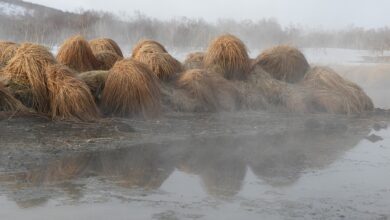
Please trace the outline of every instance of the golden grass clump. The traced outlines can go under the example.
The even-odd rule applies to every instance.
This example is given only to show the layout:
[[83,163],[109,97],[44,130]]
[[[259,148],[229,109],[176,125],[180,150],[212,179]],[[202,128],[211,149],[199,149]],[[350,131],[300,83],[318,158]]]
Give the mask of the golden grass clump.
[[[211,73],[206,70],[200,69],[193,69],[185,72],[180,76],[176,83],[178,88],[185,91],[188,96],[196,103],[194,111],[207,111],[211,112],[222,111],[232,111],[237,110],[241,108],[242,100],[243,98],[239,92],[232,83],[221,76],[220,75]],[[187,105],[185,102],[183,106]]]
[[49,110],[49,96],[47,88],[47,82],[46,69],[48,65],[57,63],[55,59],[48,49],[42,46],[29,43],[25,43],[20,45],[15,55],[4,69],[4,77],[7,82],[7,86],[16,98],[20,100],[25,105],[34,109],[40,113],[47,113]]
[[137,56],[141,53],[167,53],[167,51],[162,44],[158,43],[157,41],[149,40],[140,40],[135,46],[132,51],[132,58],[138,59],[137,58]]
[[99,68],[100,64],[93,53],[91,48],[88,42],[81,36],[77,35],[68,39],[63,43],[58,52],[57,57],[58,62],[69,67],[78,72],[83,72],[95,70]]
[[330,68],[322,67],[314,67],[308,72],[303,81],[302,84],[305,88],[311,90],[312,97],[310,101],[311,107],[316,111],[332,113],[350,114],[355,113],[359,113],[373,110],[374,106],[372,101],[362,89],[358,85],[343,78]]
[[98,109],[87,85],[82,81],[76,78],[75,73],[67,67],[60,64],[49,66],[47,70],[48,82],[48,88],[50,96],[50,115],[53,120],[87,121],[95,121],[99,116]]
[[306,73],[310,67],[304,55],[296,48],[289,46],[281,45],[266,50],[257,57],[255,62],[259,65],[276,79],[290,83],[294,83],[298,82],[303,79]]
[[236,37],[232,35],[224,35],[217,38],[211,42],[206,53],[204,57],[204,64],[207,69],[211,68],[215,71],[220,72],[225,78],[230,79],[245,79],[249,73],[251,68],[251,63],[247,51],[246,47],[242,41]]
[[2,82],[0,82],[0,111],[7,112],[17,112],[22,111],[26,109],[24,105],[12,95],[10,91],[4,86]]
[[185,70],[196,69],[202,69],[204,65],[203,66],[204,58],[205,54],[202,52],[196,52],[188,54],[184,62],[184,68]]
[[101,52],[105,51],[109,51],[116,54],[117,55],[122,58],[124,57],[122,52],[119,46],[114,40],[107,38],[100,38],[96,39],[89,41],[92,51],[95,55]]
[[0,65],[6,66],[10,60],[14,57],[19,46],[18,44],[10,44],[9,46],[5,47],[5,49],[0,52]]
[[112,68],[116,62],[123,59],[123,58],[118,55],[117,54],[110,51],[103,51],[96,54],[95,55],[96,59],[99,61],[100,65],[101,66],[97,69],[104,70],[108,70]]
[[78,75],[77,77],[86,83],[95,99],[95,103],[100,103],[101,96],[109,73],[109,71],[91,71],[89,72],[85,72]]
[[8,41],[0,41],[0,56],[2,53],[8,46],[13,45],[17,45],[16,43]]
[[157,77],[153,73],[145,64],[132,59],[124,59],[124,60],[117,62],[111,70],[107,78],[102,95],[101,104],[101,108],[105,114],[120,116],[142,116],[146,118],[154,117],[158,115],[160,111],[160,91]]
[[134,59],[147,65],[160,80],[164,80],[165,81],[170,80],[176,77],[178,73],[182,72],[182,66],[180,62],[167,53],[158,52],[150,53],[145,52],[141,49],[138,54]]

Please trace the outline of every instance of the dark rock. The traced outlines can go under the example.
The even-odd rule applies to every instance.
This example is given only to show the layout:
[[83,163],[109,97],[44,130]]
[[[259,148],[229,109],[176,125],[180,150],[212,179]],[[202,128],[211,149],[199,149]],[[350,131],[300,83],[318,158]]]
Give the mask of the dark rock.
[[373,128],[375,131],[379,131],[383,129],[387,129],[388,127],[388,125],[384,122],[377,122],[379,123],[375,123],[373,126]]
[[382,141],[383,139],[383,138],[374,134],[371,135],[365,138],[368,140],[373,143],[375,143],[379,141]]

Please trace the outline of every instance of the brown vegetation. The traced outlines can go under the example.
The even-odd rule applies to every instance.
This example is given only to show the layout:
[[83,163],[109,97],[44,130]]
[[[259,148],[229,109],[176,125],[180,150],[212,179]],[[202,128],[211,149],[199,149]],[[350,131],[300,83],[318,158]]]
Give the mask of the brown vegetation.
[[91,48],[89,44],[83,37],[78,35],[70,38],[65,41],[60,48],[57,57],[58,62],[69,67],[78,72],[83,72],[95,70],[99,68],[100,64],[93,53]]
[[263,70],[261,66],[255,65],[247,79],[244,81],[235,81],[234,83],[244,98],[244,107],[254,110],[260,110],[258,109],[273,111],[291,112],[300,113],[307,112],[306,103],[305,105],[306,96],[305,91],[297,85],[290,84],[274,79],[270,74]]
[[96,59],[99,61],[100,65],[99,69],[102,70],[108,70],[112,68],[116,62],[123,59],[123,58],[116,54],[116,53],[109,51],[102,51],[96,54],[95,55]]
[[154,117],[158,115],[160,111],[160,92],[157,78],[149,68],[144,64],[132,59],[126,59],[116,63],[112,69],[111,69],[106,81],[102,96],[101,105],[103,112],[110,115],[125,116],[134,116],[141,115],[145,117],[145,118]]
[[224,35],[219,37],[212,41],[205,55],[204,60],[204,64],[206,68],[211,69],[220,73],[227,79],[245,79],[249,73],[251,65],[250,62],[246,47],[242,41],[236,37],[232,35]]
[[22,103],[28,107],[31,107],[40,113],[47,113],[49,110],[49,97],[47,87],[47,77],[45,72],[48,65],[57,63],[52,54],[46,48],[42,46],[29,43],[25,43],[20,46],[15,55],[4,69],[4,76],[7,82],[7,86],[17,99],[19,99]]
[[184,62],[184,67],[186,70],[193,69],[202,69],[204,65],[203,62],[204,62],[204,58],[205,54],[202,52],[196,52],[188,54]]
[[95,55],[101,52],[105,51],[109,51],[114,53],[120,57],[122,58],[124,57],[122,52],[119,46],[114,40],[107,38],[100,38],[96,39],[89,41],[92,51]]
[[8,90],[3,84],[4,83],[0,82],[0,111],[9,112],[15,112],[22,111],[26,109],[24,105],[11,94]]
[[138,53],[138,54],[134,59],[147,65],[160,80],[164,80],[165,81],[170,80],[176,77],[178,73],[182,72],[182,66],[180,62],[167,53],[156,52],[150,53],[145,52],[141,49]]
[[18,44],[10,44],[1,51],[0,52],[0,65],[6,66],[10,60],[14,57],[19,46]]
[[132,58],[138,58],[136,57],[140,54],[138,53],[167,53],[167,51],[164,47],[164,46],[157,42],[152,40],[142,40],[136,44],[132,51]]
[[8,41],[0,41],[0,56],[1,54],[8,46],[12,45],[16,45],[16,43]]
[[310,66],[309,65],[304,55],[296,48],[284,45],[280,45],[266,50],[258,56],[255,62],[256,64],[260,65],[263,69],[269,73],[276,79],[290,83],[294,83],[298,82],[303,79]]
[[[192,109],[192,111],[209,111],[213,112],[220,111],[228,111],[237,110],[241,108],[242,98],[239,92],[232,83],[221,76],[220,75],[211,73],[205,70],[199,69],[193,69],[185,72],[181,75],[176,84],[178,88],[184,90],[185,92],[195,104],[195,109]],[[182,106],[189,106],[185,102]]]
[[233,83],[240,92],[244,98],[243,103],[244,108],[250,109],[252,110],[267,109],[270,102],[275,102],[274,98],[275,92],[270,91],[273,89],[277,91],[281,86],[276,79],[275,81],[272,77],[260,67],[255,67],[248,76],[246,80],[242,81],[243,80],[237,80]]
[[109,71],[91,71],[89,72],[85,72],[78,75],[77,77],[86,83],[95,99],[95,103],[100,103],[101,96],[109,73]]
[[306,90],[311,90],[312,98],[310,101],[311,107],[316,111],[332,113],[340,113],[345,114],[358,113],[366,111],[370,111],[374,108],[372,100],[367,95],[359,86],[343,78],[330,68],[322,67],[314,67],[306,75],[302,83]]
[[52,119],[57,120],[86,121],[95,121],[99,116],[98,109],[87,85],[82,81],[76,78],[74,72],[64,65],[57,64],[49,66],[47,70],[48,82],[48,88],[50,96],[50,115]]

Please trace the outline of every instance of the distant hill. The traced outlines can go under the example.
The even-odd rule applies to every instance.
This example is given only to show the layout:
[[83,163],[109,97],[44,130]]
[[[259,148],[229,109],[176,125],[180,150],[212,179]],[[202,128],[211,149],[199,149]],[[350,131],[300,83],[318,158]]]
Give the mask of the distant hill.
[[266,18],[255,21],[248,20],[244,21],[237,21],[229,19],[222,19],[215,23],[210,23],[200,19],[179,18],[167,21],[155,19],[144,15],[140,12],[129,15],[115,15],[109,12],[93,11],[68,12],[20,0],[0,0],[0,40],[5,40],[19,42],[29,41],[56,47],[72,35],[81,34],[88,40],[99,37],[109,37],[116,41],[124,48],[128,50],[141,39],[147,38],[157,40],[168,48],[192,50],[204,50],[212,38],[225,33],[230,33],[240,38],[251,49],[260,49],[279,44],[288,44],[300,47],[313,48],[334,48],[365,49],[383,52],[390,49],[390,26],[376,29],[367,29],[356,27],[351,27],[341,30],[309,30],[302,27],[293,25],[286,27],[281,26],[276,20]]
[[33,3],[27,2],[20,0],[0,0],[0,15],[3,16],[10,16],[14,17],[28,15],[32,16],[36,15],[45,16],[55,14],[70,14],[60,10]]
[[20,0],[0,0],[0,39],[9,40],[18,42],[29,41],[47,44],[50,45],[55,45],[71,35],[78,34],[84,34],[89,27],[93,27],[99,19],[98,14],[90,12],[80,13],[65,12],[60,10]]

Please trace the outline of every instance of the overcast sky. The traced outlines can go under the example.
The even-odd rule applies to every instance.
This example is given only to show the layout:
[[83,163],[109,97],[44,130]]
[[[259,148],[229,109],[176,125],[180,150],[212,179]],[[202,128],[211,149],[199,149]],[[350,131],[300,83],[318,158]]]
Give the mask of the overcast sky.
[[214,21],[220,18],[232,18],[237,20],[248,19],[275,18],[283,25],[296,24],[300,24],[304,26],[316,28],[340,28],[351,25],[369,28],[375,28],[390,25],[390,0],[25,0],[69,11],[73,11],[81,8],[86,9],[93,9],[109,11],[114,13],[125,12],[131,15],[134,11],[139,11],[146,15],[161,19],[169,19],[182,16],[200,18],[210,21]]

